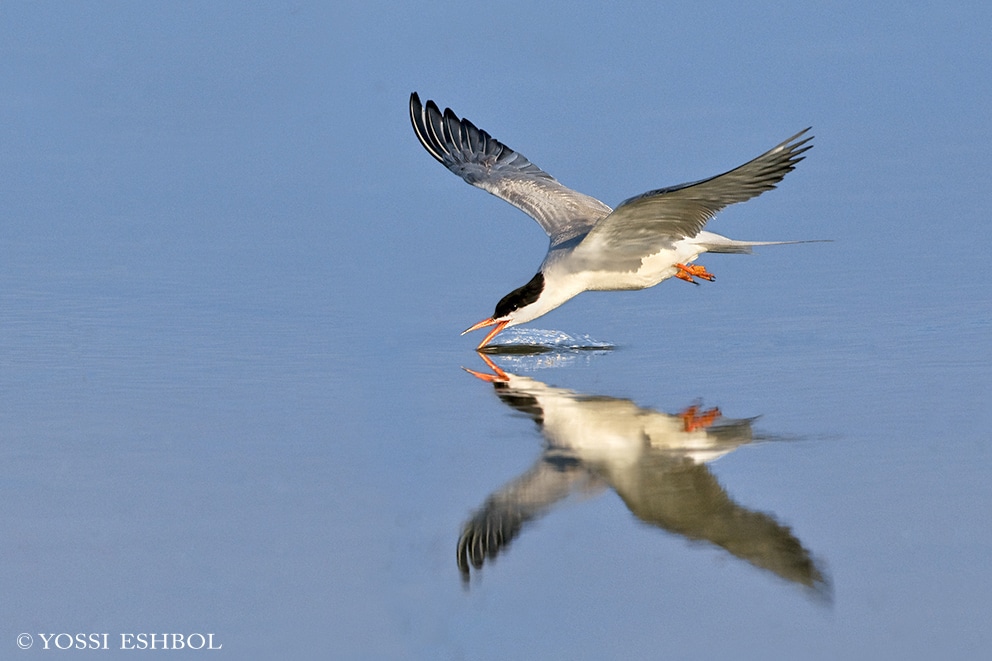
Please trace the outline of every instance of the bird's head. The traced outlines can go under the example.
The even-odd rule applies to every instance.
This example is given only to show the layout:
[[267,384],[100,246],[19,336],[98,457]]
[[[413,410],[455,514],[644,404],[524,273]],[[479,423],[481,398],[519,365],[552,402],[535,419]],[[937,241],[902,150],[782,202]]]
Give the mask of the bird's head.
[[477,323],[464,331],[463,334],[489,326],[495,326],[476,348],[482,349],[499,333],[507,327],[526,322],[544,314],[548,310],[541,310],[540,299],[544,290],[545,280],[543,273],[539,271],[527,284],[512,291],[501,299],[497,304],[493,316]]

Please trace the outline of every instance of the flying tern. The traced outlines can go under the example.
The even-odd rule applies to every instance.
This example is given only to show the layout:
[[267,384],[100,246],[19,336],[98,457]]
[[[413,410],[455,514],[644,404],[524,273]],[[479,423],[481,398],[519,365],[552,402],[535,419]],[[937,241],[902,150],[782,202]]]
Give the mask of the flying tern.
[[510,292],[497,303],[493,315],[469,327],[464,333],[493,326],[476,349],[482,349],[503,329],[531,321],[558,307],[585,290],[635,290],[653,286],[673,276],[698,285],[696,278],[712,281],[714,277],[704,266],[691,264],[703,253],[750,253],[753,246],[798,243],[794,241],[741,241],[703,230],[705,224],[727,205],[743,202],[775,187],[805,157],[801,155],[813,146],[807,128],[754,159],[730,171],[706,179],[655,190],[627,199],[615,209],[592,197],[567,188],[549,174],[466,119],[459,118],[449,107],[442,112],[434,101],[422,103],[416,91],[410,97],[410,115],[414,130],[424,148],[439,162],[466,181],[506,201],[533,217],[550,238],[549,249],[535,276],[528,283]]

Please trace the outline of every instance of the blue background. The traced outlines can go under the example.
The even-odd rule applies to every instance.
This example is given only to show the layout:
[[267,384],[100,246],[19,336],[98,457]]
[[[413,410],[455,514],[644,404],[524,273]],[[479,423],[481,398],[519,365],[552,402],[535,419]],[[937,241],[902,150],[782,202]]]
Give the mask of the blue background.
[[[105,3],[5,3],[0,9],[0,582],[0,652],[10,658],[39,654],[38,632],[213,632],[229,658],[880,658],[975,658],[988,653],[992,542],[988,395],[992,390],[992,280],[987,269],[992,88],[988,3],[674,3],[670,4],[478,3]],[[708,228],[741,239],[833,239],[834,243],[766,248],[753,257],[713,256],[702,260],[719,280],[696,288],[672,281],[645,292],[586,294],[533,324],[617,344],[611,353],[511,364],[545,382],[675,413],[698,399],[795,442],[759,445],[720,459],[711,469],[736,500],[781,519],[822,560],[832,580],[828,604],[717,550],[637,523],[614,493],[570,504],[541,519],[464,589],[453,558],[460,526],[487,495],[528,467],[540,452],[541,435],[459,367],[482,368],[472,350],[479,337],[457,335],[533,274],[547,246],[542,231],[521,213],[452,177],[423,151],[409,127],[407,104],[412,90],[467,117],[570,186],[613,204],[646,190],[721,173],[812,124],[816,146],[779,189],[721,214]],[[21,631],[36,638],[29,653],[15,646]]]

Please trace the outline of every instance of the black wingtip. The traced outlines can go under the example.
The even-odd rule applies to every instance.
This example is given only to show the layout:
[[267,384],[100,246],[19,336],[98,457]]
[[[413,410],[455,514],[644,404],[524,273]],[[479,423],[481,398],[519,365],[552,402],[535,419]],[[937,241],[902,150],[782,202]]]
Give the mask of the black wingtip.
[[410,99],[410,118],[414,131],[422,145],[438,162],[445,163],[444,156],[445,149],[437,133],[432,118],[442,116],[434,100],[428,100],[426,105],[422,103],[417,92],[412,92]]
[[419,96],[417,92],[413,92],[410,97],[409,105],[409,109],[411,122],[416,130],[417,126],[417,116],[420,114],[422,107]]
[[415,91],[411,93],[409,105],[410,109],[411,119],[414,119],[416,115],[422,111],[423,106],[420,99],[419,94]]
[[815,136],[806,134],[813,129],[810,126],[797,133],[785,141],[782,145],[790,145],[793,153],[798,154],[803,152],[813,147],[812,142]]

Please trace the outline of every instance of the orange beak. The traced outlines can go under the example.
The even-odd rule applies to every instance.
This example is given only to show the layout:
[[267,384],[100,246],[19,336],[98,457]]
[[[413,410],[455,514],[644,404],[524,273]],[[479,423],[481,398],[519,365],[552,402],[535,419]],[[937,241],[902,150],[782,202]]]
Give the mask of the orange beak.
[[492,318],[488,318],[475,324],[461,333],[463,335],[469,332],[490,326],[495,326],[485,337],[482,341],[476,348],[477,350],[481,349],[485,346],[499,333],[504,329],[510,320],[498,321]]
[[509,376],[488,357],[484,354],[479,354],[483,360],[495,374],[489,374],[483,373],[463,367],[464,370],[474,376],[490,383],[501,382],[505,382],[509,380]]

